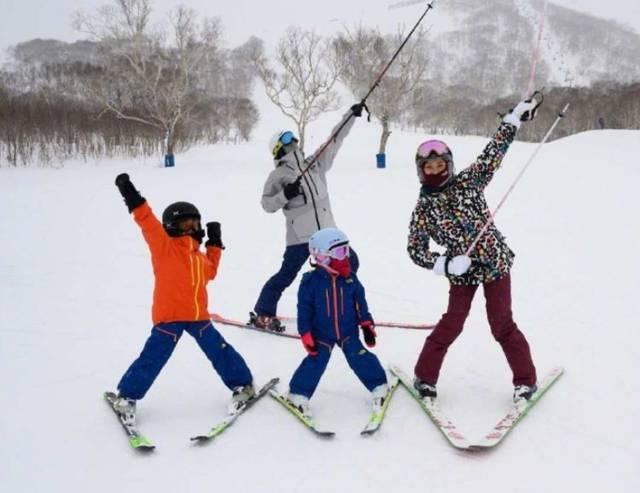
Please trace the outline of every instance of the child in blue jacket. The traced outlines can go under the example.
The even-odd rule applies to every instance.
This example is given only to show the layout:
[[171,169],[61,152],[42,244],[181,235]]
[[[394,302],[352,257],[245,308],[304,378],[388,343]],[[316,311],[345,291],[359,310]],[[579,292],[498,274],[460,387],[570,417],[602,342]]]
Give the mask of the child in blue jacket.
[[342,350],[352,370],[372,394],[374,411],[380,410],[388,390],[386,374],[377,357],[362,346],[359,339],[358,326],[363,330],[365,344],[374,348],[376,340],[375,326],[367,305],[364,288],[350,268],[349,257],[349,240],[343,232],[335,228],[325,228],[315,233],[309,240],[309,249],[316,269],[303,275],[298,294],[298,307],[297,323],[302,342],[308,354],[296,370],[289,384],[288,400],[305,415],[310,417],[309,402],[328,364],[333,347],[337,344]]

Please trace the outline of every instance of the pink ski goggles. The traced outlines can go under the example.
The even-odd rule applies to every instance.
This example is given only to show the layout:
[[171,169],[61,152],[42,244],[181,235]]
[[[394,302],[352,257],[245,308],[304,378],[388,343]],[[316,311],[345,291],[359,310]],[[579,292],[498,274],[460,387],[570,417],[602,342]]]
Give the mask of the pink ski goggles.
[[416,159],[421,161],[427,159],[433,153],[440,157],[445,156],[450,156],[451,152],[447,145],[443,142],[439,140],[429,140],[422,143],[418,148],[416,155]]
[[344,260],[344,259],[349,257],[350,253],[349,245],[341,245],[333,248],[326,254],[314,254],[315,259],[319,262],[322,263],[328,259]]

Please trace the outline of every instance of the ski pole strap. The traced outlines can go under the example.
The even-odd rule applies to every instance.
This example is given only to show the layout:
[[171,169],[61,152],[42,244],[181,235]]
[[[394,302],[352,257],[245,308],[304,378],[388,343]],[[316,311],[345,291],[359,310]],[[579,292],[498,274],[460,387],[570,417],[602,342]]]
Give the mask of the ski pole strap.
[[367,114],[367,122],[370,122],[371,120],[371,113],[365,101],[364,100],[360,103],[362,104],[364,109],[366,110]]
[[531,94],[530,98],[525,101],[530,102],[536,101],[536,105],[534,107],[531,111],[531,115],[525,117],[525,121],[528,120],[532,120],[536,115],[539,108],[542,104],[544,100],[544,96],[541,90],[536,90]]

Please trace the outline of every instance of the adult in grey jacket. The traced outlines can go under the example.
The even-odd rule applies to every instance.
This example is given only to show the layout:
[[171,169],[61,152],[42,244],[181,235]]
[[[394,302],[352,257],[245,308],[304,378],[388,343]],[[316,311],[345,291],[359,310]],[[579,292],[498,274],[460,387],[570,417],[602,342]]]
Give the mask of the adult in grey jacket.
[[[250,315],[250,323],[258,327],[278,331],[285,330],[276,316],[278,303],[284,290],[292,283],[309,256],[308,243],[310,237],[318,230],[329,227],[336,227],[331,207],[326,178],[326,174],[331,168],[337,153],[353,125],[356,117],[362,116],[363,104],[356,104],[351,107],[331,133],[330,138],[342,126],[341,131],[330,141],[325,142],[314,154],[306,158],[299,147],[297,138],[289,131],[280,132],[274,136],[270,145],[274,160],[274,169],[269,175],[264,186],[261,203],[264,210],[270,214],[282,209],[286,220],[286,246],[281,267],[264,285],[254,308]],[[352,248],[350,259],[353,272],[357,271],[359,263],[357,256]]]

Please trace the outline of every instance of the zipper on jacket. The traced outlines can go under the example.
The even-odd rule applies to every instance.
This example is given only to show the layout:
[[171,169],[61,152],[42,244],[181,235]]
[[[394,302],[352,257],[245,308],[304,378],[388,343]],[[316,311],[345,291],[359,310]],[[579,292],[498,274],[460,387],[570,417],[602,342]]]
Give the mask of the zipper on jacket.
[[201,274],[201,260],[197,254],[194,254],[196,265],[196,274],[194,292],[195,317],[195,320],[198,320],[200,311],[198,300],[198,293],[201,280],[202,279]]
[[[316,193],[316,195],[319,195],[319,191],[311,174],[308,175],[308,176],[315,189]],[[311,169],[311,168],[312,167],[308,168]]]
[[336,277],[332,275],[333,298],[334,306],[334,324],[337,340],[340,341],[340,333],[338,321],[337,295]]
[[[204,263],[203,259],[199,255],[197,250],[189,254],[190,268],[192,283],[194,290],[195,321],[199,319],[200,309],[198,301],[198,296],[199,288],[201,283],[204,278]],[[194,270],[194,258],[195,260],[195,273]],[[196,240],[191,239],[192,243]]]
[[328,287],[325,291],[326,300],[327,316],[329,319],[331,318],[330,307],[329,292]]
[[344,296],[343,289],[341,286],[340,290],[341,304],[341,313],[344,317]]
[[[310,193],[314,211],[314,213],[317,225],[318,230],[322,229],[319,219],[317,207],[313,193]],[[311,187],[307,178],[307,174],[305,173],[300,175],[303,177],[306,184],[310,191],[312,192]],[[296,160],[297,166],[301,174],[302,172],[302,169],[296,152],[294,152],[294,156]]]

